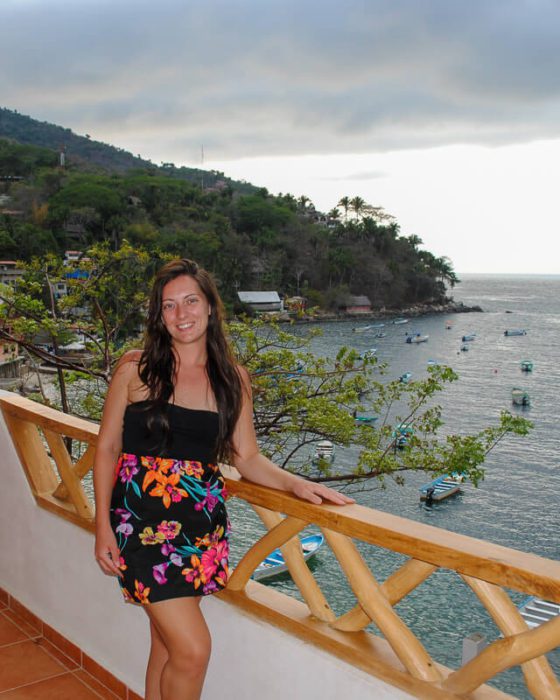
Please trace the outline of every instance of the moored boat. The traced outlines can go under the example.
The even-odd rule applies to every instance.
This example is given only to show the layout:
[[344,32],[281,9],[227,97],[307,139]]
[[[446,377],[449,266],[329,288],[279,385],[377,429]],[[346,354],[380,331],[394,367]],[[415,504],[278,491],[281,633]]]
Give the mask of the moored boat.
[[409,344],[417,344],[428,341],[429,337],[428,335],[423,335],[418,333],[417,335],[411,336],[410,335],[406,338],[406,342]]
[[395,325],[400,325],[405,324],[409,322],[409,319],[401,318],[396,318],[398,319],[394,319],[392,323]]
[[[255,570],[252,576],[253,580],[262,580],[289,571],[280,548],[273,551],[270,555],[263,560]],[[300,537],[300,543],[304,559],[307,560],[314,556],[324,543],[324,536],[319,533]]]
[[409,439],[413,436],[414,432],[413,428],[409,424],[405,423],[401,423],[395,427],[392,433],[393,441],[392,445],[396,448],[404,448],[408,443]]
[[533,362],[529,360],[522,360],[520,364],[521,366],[521,370],[524,371],[529,372],[533,370],[533,366],[534,366]]
[[356,411],[353,413],[353,417],[356,422],[362,424],[371,425],[378,420],[378,416],[373,414],[367,413],[360,413]]
[[334,453],[335,447],[334,443],[328,440],[320,440],[316,445],[313,460],[316,463],[321,461],[330,463],[334,458]]
[[402,374],[399,378],[400,383],[408,384],[410,380],[412,377],[412,372],[408,371]]
[[470,334],[467,334],[462,336],[462,341],[465,342],[471,342],[475,340],[476,336],[475,332]]
[[523,336],[527,334],[526,330],[522,329],[507,329],[503,332],[505,336]]
[[460,350],[464,352],[469,351],[470,347],[467,343],[463,343],[460,347]]
[[530,398],[528,392],[521,388],[515,387],[512,390],[512,401],[514,405],[525,406],[530,406]]
[[449,474],[440,476],[424,485],[419,488],[420,496],[420,501],[437,502],[457,494],[461,491],[461,486],[463,479],[459,476]]
[[518,606],[518,610],[528,626],[528,627],[533,628],[537,627],[559,616],[560,616],[560,604],[540,599],[534,596],[531,596],[526,599]]
[[376,354],[377,350],[378,349],[374,347],[367,350],[366,350],[359,355],[360,359],[364,360],[372,357]]

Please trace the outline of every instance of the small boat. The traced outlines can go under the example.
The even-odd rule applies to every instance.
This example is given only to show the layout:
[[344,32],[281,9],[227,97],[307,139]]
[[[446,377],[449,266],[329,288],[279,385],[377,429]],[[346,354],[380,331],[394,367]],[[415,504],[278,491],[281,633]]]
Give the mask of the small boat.
[[452,323],[451,321],[447,321],[446,324],[446,329],[448,330],[452,329]]
[[406,342],[409,344],[417,344],[428,341],[429,337],[428,335],[422,335],[418,333],[417,335],[411,336],[410,335],[406,338]]
[[[289,571],[280,548],[273,551],[255,570],[252,576],[253,580],[262,580]],[[304,559],[307,560],[314,556],[324,543],[324,536],[321,534],[314,534],[301,537],[300,542]]]
[[522,360],[521,363],[521,370],[524,371],[529,372],[533,370],[533,362],[529,360]]
[[428,503],[440,501],[457,494],[461,491],[461,485],[464,479],[459,475],[451,475],[443,475],[420,487],[419,489],[421,501],[427,501]]
[[460,347],[460,351],[467,352],[465,351],[469,351],[470,347],[467,343],[463,343]]
[[373,414],[359,413],[356,410],[353,414],[353,417],[356,422],[362,424],[371,425],[378,420],[378,416]]
[[398,378],[401,383],[408,384],[410,380],[412,377],[412,372],[408,371],[404,373]]
[[313,458],[313,462],[316,463],[321,461],[329,463],[333,461],[334,457],[334,453],[335,447],[334,443],[328,440],[320,440],[316,445],[315,452]]
[[525,621],[530,628],[535,628],[547,622],[560,615],[560,604],[540,599],[534,596],[530,596],[518,606],[518,610]]
[[359,357],[363,360],[373,357],[376,353],[377,352],[377,348],[371,348],[361,353]]
[[523,336],[527,334],[526,330],[522,329],[508,329],[504,331],[504,335],[507,336]]
[[476,336],[477,335],[473,333],[471,334],[463,335],[462,338],[462,342],[471,342],[475,340]]
[[530,398],[528,392],[515,386],[512,390],[512,401],[514,405],[523,406],[530,406]]
[[400,325],[405,324],[409,322],[409,319],[402,318],[398,318],[392,321],[392,323],[395,325]]
[[378,332],[372,337],[377,338],[383,338],[387,336],[387,333],[383,332]]
[[414,432],[413,428],[408,424],[402,423],[397,425],[392,433],[393,441],[392,445],[396,448],[404,448],[408,443],[409,438],[413,436]]
[[428,359],[427,364],[428,367],[439,366],[441,363],[437,360],[432,359]]
[[372,324],[365,326],[352,328],[353,333],[354,332],[364,332],[373,329],[380,328],[384,327],[385,323],[375,323],[377,324]]

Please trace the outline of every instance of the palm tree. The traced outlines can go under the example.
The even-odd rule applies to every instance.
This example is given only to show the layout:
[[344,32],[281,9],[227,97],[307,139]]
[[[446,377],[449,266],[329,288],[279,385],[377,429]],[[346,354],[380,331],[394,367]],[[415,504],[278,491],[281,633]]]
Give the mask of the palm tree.
[[350,198],[347,196],[343,196],[339,201],[337,207],[339,207],[343,208],[345,217],[345,222],[347,221],[348,213],[349,210],[351,205]]
[[350,201],[350,205],[354,212],[358,221],[362,217],[364,208],[367,205],[364,199],[358,196],[356,196]]

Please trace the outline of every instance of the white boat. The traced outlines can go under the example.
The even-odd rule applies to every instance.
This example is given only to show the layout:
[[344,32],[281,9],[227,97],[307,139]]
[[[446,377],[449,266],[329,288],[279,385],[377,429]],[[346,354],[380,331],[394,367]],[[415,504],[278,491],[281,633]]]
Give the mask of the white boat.
[[560,616],[560,604],[543,600],[531,595],[518,608],[521,615],[530,628],[534,628],[551,620],[556,617]]
[[528,392],[523,389],[516,387],[512,388],[512,401],[514,405],[523,406],[530,406],[530,398]]
[[374,347],[367,350],[366,350],[359,355],[360,359],[364,360],[372,357],[376,354],[377,350],[378,349]]
[[354,332],[358,332],[358,333],[367,331],[373,329],[382,328],[386,324],[382,323],[375,323],[377,324],[372,324],[365,326],[352,328],[353,333]]
[[424,485],[419,488],[420,496],[420,500],[430,503],[434,501],[438,502],[458,493],[461,491],[461,485],[465,479],[459,475],[443,475]]
[[523,336],[527,334],[525,329],[508,329],[504,331],[504,335],[507,336]]
[[[252,576],[253,580],[262,580],[289,571],[280,549],[276,549],[256,568]],[[319,549],[324,543],[324,536],[321,534],[313,534],[301,537],[300,542],[304,559],[307,560],[316,554]]]
[[325,461],[331,463],[334,457],[335,444],[328,440],[320,440],[316,445],[315,451],[313,459],[314,462]]
[[416,344],[428,341],[429,337],[428,335],[423,335],[418,333],[417,335],[411,336],[410,335],[406,338],[406,342],[409,344]]
[[402,374],[399,378],[400,383],[408,384],[410,380],[412,377],[412,372],[408,371]]
[[405,324],[409,322],[409,319],[402,318],[398,318],[392,321],[392,323],[395,325],[400,325]]

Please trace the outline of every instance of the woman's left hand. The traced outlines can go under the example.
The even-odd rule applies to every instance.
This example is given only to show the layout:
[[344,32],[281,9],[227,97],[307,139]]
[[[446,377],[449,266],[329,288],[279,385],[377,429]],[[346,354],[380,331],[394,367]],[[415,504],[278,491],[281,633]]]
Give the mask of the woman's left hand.
[[324,485],[299,478],[294,484],[291,491],[298,497],[316,504],[321,504],[324,500],[337,505],[345,505],[355,503],[354,499]]

